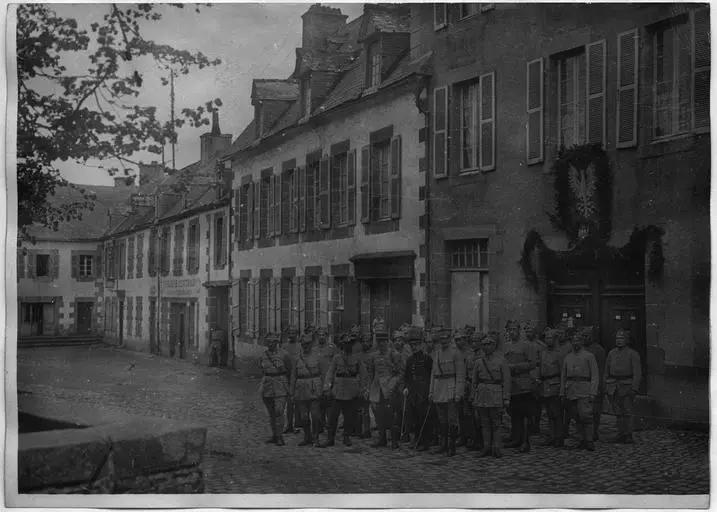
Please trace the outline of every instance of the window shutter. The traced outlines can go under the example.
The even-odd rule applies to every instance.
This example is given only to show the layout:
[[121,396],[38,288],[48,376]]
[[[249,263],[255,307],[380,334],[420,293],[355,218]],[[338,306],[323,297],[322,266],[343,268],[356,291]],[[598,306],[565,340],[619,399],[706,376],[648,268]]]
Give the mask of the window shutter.
[[247,330],[249,337],[254,337],[254,324],[255,326],[254,317],[254,296],[256,285],[256,279],[248,279],[246,282],[247,291],[246,295],[247,303],[246,316],[246,320]]
[[290,174],[291,185],[290,189],[291,193],[290,227],[290,231],[293,233],[298,233],[298,201],[299,197],[298,182],[298,168],[294,168]]
[[390,170],[390,211],[392,220],[400,218],[401,208],[401,157],[402,153],[401,148],[401,137],[398,135],[391,139]]
[[275,233],[274,226],[275,212],[274,199],[275,179],[275,175],[270,175],[268,182],[264,182],[264,186],[268,187],[267,202],[266,214],[267,218],[267,237],[273,237]]
[[292,295],[292,307],[290,315],[290,326],[298,329],[300,326],[300,311],[302,302],[300,302],[300,293],[301,283],[299,277],[293,277],[292,280],[292,287],[291,291]]
[[27,257],[27,278],[33,278],[37,277],[36,274],[36,255],[35,251],[29,250]]
[[366,223],[370,222],[370,157],[371,153],[370,149],[370,145],[362,146],[361,153],[361,181],[360,185],[361,195],[361,222]]
[[480,136],[479,152],[480,164],[480,169],[485,171],[495,169],[495,73],[491,72],[480,76],[480,120],[479,124]]
[[17,278],[25,278],[25,266],[23,249],[17,249],[16,255],[17,261]]
[[635,146],[637,142],[637,128],[638,64],[638,33],[637,28],[617,35],[618,56],[617,91],[617,135],[616,148],[622,148]]
[[693,12],[693,73],[693,85],[694,89],[693,96],[693,122],[694,128],[709,128],[710,124],[710,66],[711,54],[709,9],[700,9]]
[[261,194],[262,182],[260,178],[255,184],[254,182],[253,190],[254,194],[253,201],[254,210],[253,215],[253,236],[256,240],[260,237],[261,229],[260,231],[261,223]]
[[[228,223],[225,216],[222,226],[223,234],[222,232],[221,245],[220,249],[221,251],[220,260],[222,268],[226,264],[227,260],[228,246],[228,232],[229,234]],[[180,254],[180,262],[181,260],[181,252]],[[180,266],[181,269],[181,263]]]
[[444,86],[434,89],[434,118],[433,163],[434,177],[445,177],[447,174],[447,137],[448,115],[448,88]]
[[[234,238],[238,247],[239,244],[240,231],[241,213],[240,200],[241,194],[240,189],[234,190]],[[189,251],[192,252],[192,242],[193,241],[189,240],[190,244]],[[191,231],[191,224],[189,226],[188,237],[189,239],[189,231]],[[190,259],[188,257],[188,262]],[[190,270],[188,266],[188,270]]]
[[320,172],[319,185],[320,189],[319,194],[320,216],[320,225],[321,229],[326,229],[330,228],[331,223],[330,206],[331,208],[330,197],[330,171],[329,158],[325,155],[320,162]]
[[[92,264],[92,276],[95,278],[102,277],[103,261],[102,257],[103,255],[102,245],[98,245],[95,252]],[[137,265],[138,277],[142,277],[141,274],[142,265],[141,263],[142,259],[141,258],[142,254],[140,248],[142,247],[143,235],[139,235],[138,240],[139,243],[138,248],[138,260]]]
[[282,232],[282,192],[281,188],[282,180],[282,174],[278,174],[274,176],[273,192],[274,196],[274,232],[275,236],[279,236]]
[[59,276],[59,250],[52,250],[50,253],[49,263],[50,269],[50,275],[52,279],[57,279]]
[[347,203],[346,207],[347,209],[347,223],[350,227],[356,224],[356,150],[354,149],[348,153],[347,170],[347,190],[346,199]]
[[[152,277],[156,277],[157,267],[157,233],[156,228],[152,228],[150,231],[148,253],[148,274]],[[105,268],[107,269],[106,273],[108,277],[111,277],[112,269],[111,256],[112,258],[112,247],[108,245],[107,252],[108,256],[106,259],[106,264]]]
[[542,162],[544,157],[543,137],[544,119],[544,108],[543,103],[544,99],[544,84],[543,59],[539,58],[527,63],[526,70],[526,103],[527,113],[526,136],[526,160],[528,165]]
[[246,230],[247,242],[250,243],[253,239],[253,229],[254,205],[254,201],[253,182],[250,181],[247,185],[247,198],[246,221]]
[[304,232],[306,231],[306,206],[307,202],[306,171],[306,166],[299,166],[295,172],[298,172],[298,184],[299,188],[298,193],[298,213],[299,231]]
[[587,66],[586,64],[587,76],[586,82],[587,90],[587,139],[588,143],[598,143],[605,147],[605,88],[606,48],[605,41],[603,40],[586,45]]
[[79,276],[79,255],[73,252],[71,255],[71,277],[76,280]]

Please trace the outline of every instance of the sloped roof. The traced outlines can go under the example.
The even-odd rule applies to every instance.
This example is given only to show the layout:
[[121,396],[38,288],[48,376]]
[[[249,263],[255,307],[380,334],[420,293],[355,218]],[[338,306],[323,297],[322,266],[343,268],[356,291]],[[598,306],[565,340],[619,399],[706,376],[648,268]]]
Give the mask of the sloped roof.
[[359,41],[375,32],[384,33],[406,33],[410,31],[410,9],[408,6],[399,4],[378,4],[380,5],[367,4],[365,10],[359,32]]
[[253,79],[251,99],[268,100],[293,101],[299,97],[299,85],[297,81],[290,79],[280,80],[282,79]]

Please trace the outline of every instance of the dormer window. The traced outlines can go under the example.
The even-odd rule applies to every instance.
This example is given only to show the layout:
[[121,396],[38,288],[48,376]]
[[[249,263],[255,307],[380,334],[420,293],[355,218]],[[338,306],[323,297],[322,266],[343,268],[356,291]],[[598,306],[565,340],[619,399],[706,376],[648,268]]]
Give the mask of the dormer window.
[[304,117],[309,117],[311,112],[311,82],[310,78],[306,78],[302,80],[301,88],[302,94],[302,111]]
[[381,81],[381,56],[379,42],[377,41],[369,45],[368,54],[368,81],[367,79],[368,88],[377,88]]

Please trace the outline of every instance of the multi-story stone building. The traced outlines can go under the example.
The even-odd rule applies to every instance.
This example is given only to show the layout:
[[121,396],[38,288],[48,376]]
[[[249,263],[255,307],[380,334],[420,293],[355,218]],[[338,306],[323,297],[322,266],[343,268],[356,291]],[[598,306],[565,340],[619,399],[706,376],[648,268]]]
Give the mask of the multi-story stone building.
[[234,341],[251,343],[266,332],[293,328],[323,327],[334,333],[357,324],[370,331],[372,320],[382,317],[391,329],[405,323],[423,324],[425,256],[423,252],[424,174],[419,164],[425,152],[422,136],[425,120],[417,107],[415,94],[422,77],[418,63],[410,60],[409,7],[404,5],[366,5],[362,16],[348,23],[340,10],[314,4],[303,16],[302,48],[298,48],[295,70],[288,79],[254,79],[251,99],[255,109],[255,118],[235,144],[229,158],[234,175],[235,242],[232,249]]
[[707,419],[708,407],[709,324],[708,319],[710,262],[709,231],[710,138],[709,111],[710,39],[708,7],[700,4],[614,4],[607,10],[598,5],[546,4],[423,4],[412,6],[412,48],[416,56],[432,50],[428,200],[429,230],[428,319],[456,327],[469,323],[484,329],[502,329],[507,319],[532,319],[543,325],[561,322],[594,326],[601,345],[610,350],[617,328],[628,328],[645,365],[644,394],[652,408],[647,414],[680,419]]
[[[230,282],[229,266],[230,224],[230,175],[217,167],[217,157],[231,145],[231,135],[219,133],[218,113],[214,113],[212,132],[202,135],[200,160],[166,176],[151,177],[132,194],[129,212],[113,217],[111,226],[103,238],[105,257],[105,295],[104,338],[128,347],[178,358],[197,358],[203,361],[212,361],[211,335],[216,331],[225,340],[230,330],[228,293]],[[226,362],[228,356],[225,342],[220,353],[215,354],[216,362]]]

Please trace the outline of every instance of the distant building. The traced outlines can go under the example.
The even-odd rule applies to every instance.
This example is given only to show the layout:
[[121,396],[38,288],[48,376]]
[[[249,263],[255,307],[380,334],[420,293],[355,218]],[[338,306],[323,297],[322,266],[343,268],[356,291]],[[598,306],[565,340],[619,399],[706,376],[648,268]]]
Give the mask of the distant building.
[[529,319],[544,324],[594,325],[598,341],[608,350],[614,346],[616,328],[628,328],[645,367],[643,412],[660,417],[705,420],[708,416],[710,243],[709,238],[710,131],[709,118],[710,34],[708,6],[695,4],[612,4],[608,10],[596,4],[483,4],[417,4],[412,7],[412,47],[415,57],[431,50],[430,131],[428,308],[431,322],[457,327],[469,324],[502,331],[508,319]]
[[229,157],[233,170],[235,241],[232,250],[232,305],[235,343],[253,343],[264,334],[294,328],[324,327],[333,335],[357,323],[368,332],[374,319],[382,316],[392,330],[404,323],[423,324],[425,256],[424,251],[424,175],[420,164],[425,151],[422,137],[426,120],[416,107],[416,91],[423,77],[419,63],[410,59],[410,8],[405,5],[365,5],[363,15],[347,24],[340,10],[316,4],[303,15],[302,49],[298,47],[295,70],[288,79],[255,79],[251,97],[255,110],[254,119],[234,144]]

